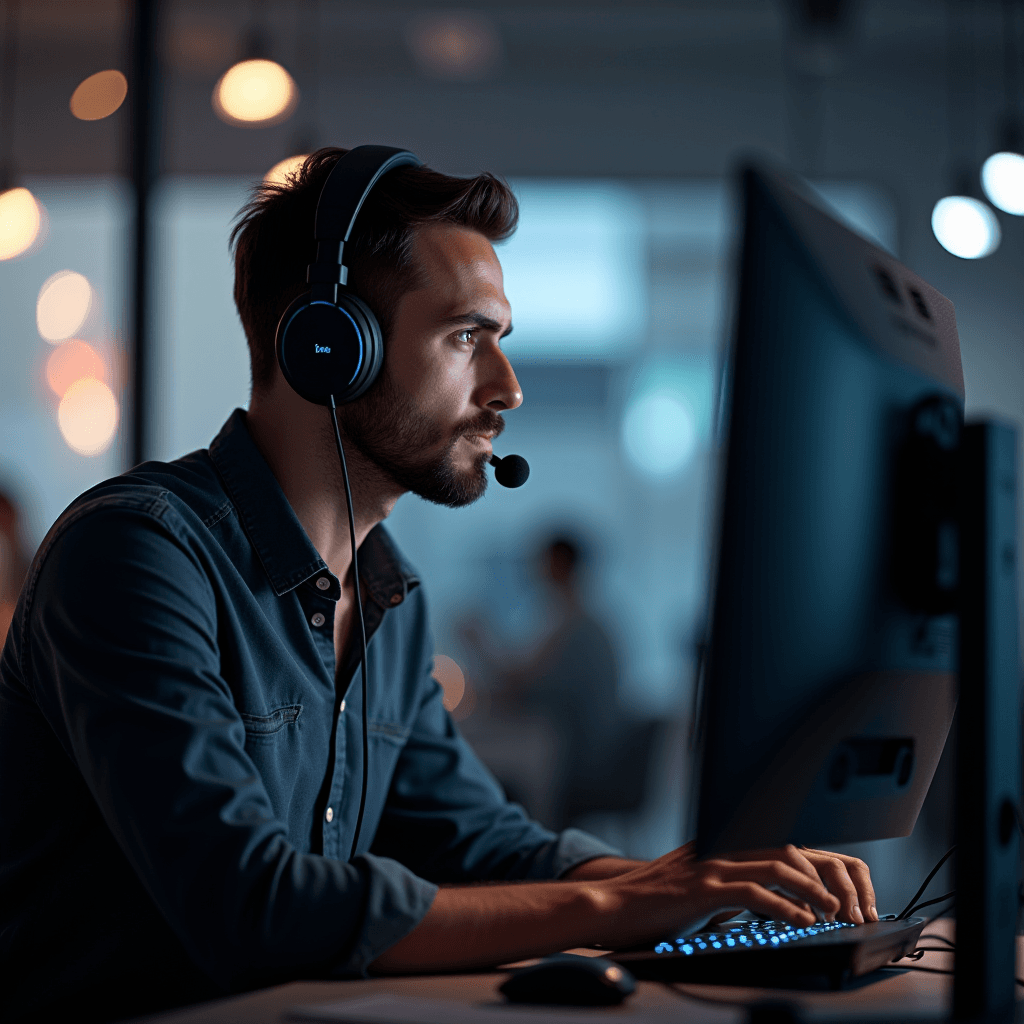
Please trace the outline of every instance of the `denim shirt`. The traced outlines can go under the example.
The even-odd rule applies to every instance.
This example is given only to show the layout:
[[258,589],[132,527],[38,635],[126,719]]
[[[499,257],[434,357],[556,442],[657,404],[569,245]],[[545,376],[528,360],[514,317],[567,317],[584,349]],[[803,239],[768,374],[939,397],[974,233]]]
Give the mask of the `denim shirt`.
[[349,859],[361,788],[362,744],[358,652],[336,669],[332,624],[341,586],[314,548],[236,410],[210,447],[169,464],[146,463],[81,495],[58,520],[37,552],[0,661],[0,1001],[6,1019],[50,1014],[65,1006],[104,1020],[295,978],[363,976],[374,959],[413,929],[427,912],[439,883],[558,878],[580,862],[615,851],[580,831],[552,834],[511,804],[455,728],[432,674],[433,649],[423,589],[381,525],[370,532],[359,552],[368,639],[369,774],[367,804],[357,855]]

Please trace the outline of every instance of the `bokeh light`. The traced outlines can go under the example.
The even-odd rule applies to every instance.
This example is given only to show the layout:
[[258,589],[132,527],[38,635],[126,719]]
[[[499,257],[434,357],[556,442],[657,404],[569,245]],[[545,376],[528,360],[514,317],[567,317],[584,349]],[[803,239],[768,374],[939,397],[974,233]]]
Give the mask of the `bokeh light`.
[[986,204],[969,196],[958,195],[944,197],[937,202],[933,210],[931,224],[936,238],[947,251],[963,259],[976,259],[991,255],[998,247],[1001,240],[1001,231],[995,214]]
[[433,676],[441,686],[444,693],[443,702],[446,709],[451,712],[455,710],[463,699],[466,691],[466,683],[464,673],[457,663],[449,657],[444,655],[436,655],[434,661]]
[[1007,213],[1018,216],[1024,216],[1024,156],[1014,152],[997,152],[989,157],[983,165],[981,175],[983,188],[990,202],[999,209]]
[[247,60],[234,65],[218,81],[213,92],[213,107],[218,116],[229,124],[251,127],[258,127],[280,123],[290,116],[298,103],[298,90],[291,76],[281,65],[269,60]]
[[118,403],[110,388],[98,379],[88,377],[70,384],[58,407],[58,424],[63,437],[72,450],[87,457],[100,454],[108,448],[116,432],[119,416]]
[[87,278],[82,274],[69,270],[62,270],[48,278],[42,286],[38,295],[36,313],[37,326],[41,337],[53,344],[71,337],[79,331],[89,315],[93,301],[93,290]]
[[288,183],[289,178],[297,172],[307,158],[309,154],[300,154],[283,159],[273,166],[264,176],[264,183],[283,185]]
[[502,47],[500,37],[494,24],[488,18],[469,12],[456,12],[418,18],[411,24],[408,36],[409,46],[420,67],[431,76],[445,79],[467,81],[478,80],[493,72],[500,63]]
[[125,75],[120,71],[112,69],[95,73],[81,82],[72,94],[69,104],[70,112],[79,120],[97,120],[110,116],[121,106],[127,94],[128,84]]
[[92,378],[103,380],[106,375],[106,368],[102,358],[91,345],[78,339],[71,339],[61,344],[52,351],[46,363],[45,377],[48,385],[58,397],[62,397],[73,383],[84,378]]
[[631,463],[644,474],[655,479],[666,479],[681,473],[690,462],[696,450],[698,438],[694,412],[686,397],[669,388],[656,388],[638,393],[625,409],[622,427],[623,446]]
[[15,258],[29,250],[39,235],[42,222],[42,210],[30,191],[23,187],[16,187],[0,193],[0,261]]

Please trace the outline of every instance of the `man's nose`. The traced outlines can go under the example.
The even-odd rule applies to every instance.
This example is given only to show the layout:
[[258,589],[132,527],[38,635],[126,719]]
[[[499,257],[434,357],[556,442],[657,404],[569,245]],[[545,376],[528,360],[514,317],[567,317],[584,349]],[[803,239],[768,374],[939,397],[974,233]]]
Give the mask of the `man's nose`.
[[518,408],[523,403],[523,395],[518,380],[508,359],[500,349],[495,348],[493,358],[488,361],[488,370],[481,397],[481,404],[496,411],[506,411]]

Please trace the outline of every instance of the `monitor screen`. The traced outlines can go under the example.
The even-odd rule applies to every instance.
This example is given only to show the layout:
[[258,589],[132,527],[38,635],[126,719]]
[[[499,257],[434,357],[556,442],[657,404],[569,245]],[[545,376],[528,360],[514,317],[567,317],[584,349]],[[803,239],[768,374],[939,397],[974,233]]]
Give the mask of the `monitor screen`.
[[897,837],[911,833],[950,729],[956,699],[957,565],[955,462],[965,396],[953,304],[888,254],[841,225],[801,183],[768,168],[747,167],[740,176],[744,215],[734,334],[722,390],[723,459],[711,624],[702,679],[697,764],[696,833],[700,855],[794,843],[814,845]]

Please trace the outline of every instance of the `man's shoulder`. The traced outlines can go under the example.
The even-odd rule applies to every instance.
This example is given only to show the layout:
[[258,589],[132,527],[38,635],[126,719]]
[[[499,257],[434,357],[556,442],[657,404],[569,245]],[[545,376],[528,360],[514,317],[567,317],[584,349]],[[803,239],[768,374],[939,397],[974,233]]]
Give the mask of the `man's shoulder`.
[[207,451],[202,449],[172,462],[145,462],[124,473],[100,482],[77,497],[56,520],[40,548],[40,556],[69,533],[129,529],[131,523],[142,519],[158,522],[171,532],[212,523],[230,511],[230,503]]

